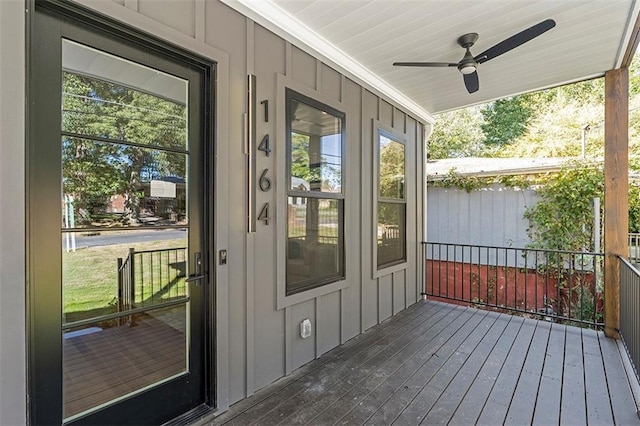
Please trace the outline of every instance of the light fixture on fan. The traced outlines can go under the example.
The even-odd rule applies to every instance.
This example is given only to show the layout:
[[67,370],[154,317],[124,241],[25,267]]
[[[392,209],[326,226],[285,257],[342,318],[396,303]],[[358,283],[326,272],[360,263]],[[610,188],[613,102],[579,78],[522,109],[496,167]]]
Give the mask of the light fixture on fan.
[[458,68],[461,73],[465,75],[471,74],[477,71],[475,70],[477,69],[475,64],[461,64]]

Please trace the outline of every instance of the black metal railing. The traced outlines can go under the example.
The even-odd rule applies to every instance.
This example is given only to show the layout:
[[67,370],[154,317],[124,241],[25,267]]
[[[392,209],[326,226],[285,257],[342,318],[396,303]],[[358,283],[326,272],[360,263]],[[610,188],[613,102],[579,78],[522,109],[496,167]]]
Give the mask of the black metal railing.
[[640,271],[624,258],[619,256],[620,280],[620,335],[629,355],[637,378],[640,380],[640,376],[637,368],[640,364],[640,325],[637,320],[640,316]]
[[138,251],[130,247],[127,258],[117,258],[118,278],[118,311],[123,311],[143,306],[164,302],[186,296],[186,263],[187,249],[182,247],[169,249]]
[[603,327],[604,311],[603,291],[604,255],[599,253],[472,245],[445,243],[422,242],[422,253],[425,260],[422,274],[426,297],[456,303],[465,304],[582,326],[598,328]]

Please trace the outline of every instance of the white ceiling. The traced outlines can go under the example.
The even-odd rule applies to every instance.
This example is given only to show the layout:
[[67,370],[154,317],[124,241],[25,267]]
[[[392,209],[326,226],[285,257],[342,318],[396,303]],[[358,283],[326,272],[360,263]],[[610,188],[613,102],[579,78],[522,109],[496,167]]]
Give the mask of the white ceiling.
[[[314,52],[348,75],[356,77],[421,115],[425,112],[434,114],[511,95],[603,75],[605,71],[619,67],[638,15],[640,0],[222,0],[301,47]],[[475,55],[497,43],[547,18],[554,19],[557,24],[555,28],[518,48],[479,66],[480,90],[468,95],[457,68],[401,68],[392,66],[393,61],[427,61],[458,62],[465,52],[455,42],[460,35],[471,32],[479,33],[479,39],[471,50]]]

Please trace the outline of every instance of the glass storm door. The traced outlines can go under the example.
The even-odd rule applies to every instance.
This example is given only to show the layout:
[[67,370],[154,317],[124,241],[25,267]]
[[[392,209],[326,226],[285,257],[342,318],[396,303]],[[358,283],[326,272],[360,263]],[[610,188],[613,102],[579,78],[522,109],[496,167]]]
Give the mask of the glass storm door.
[[[35,346],[40,338],[40,349],[54,354],[55,363],[32,357],[36,372],[45,363],[54,369],[31,378],[35,396],[33,412],[37,419],[59,418],[64,423],[143,424],[164,422],[204,402],[205,296],[208,283],[205,240],[204,102],[206,73],[177,59],[106,34],[48,12],[39,11],[37,33],[45,51],[35,52],[36,74],[47,82],[33,83],[35,102],[42,101],[31,117],[37,121],[31,163],[31,211],[37,205],[40,227],[44,232],[31,236],[35,300]],[[54,404],[42,389],[46,383],[55,383]],[[61,319],[55,325],[38,321],[38,314]]]

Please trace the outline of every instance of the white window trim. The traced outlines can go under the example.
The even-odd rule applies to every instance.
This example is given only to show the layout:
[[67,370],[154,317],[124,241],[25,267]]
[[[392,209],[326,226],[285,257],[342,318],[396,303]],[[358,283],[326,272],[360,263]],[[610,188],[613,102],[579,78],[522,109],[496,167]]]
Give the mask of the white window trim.
[[[372,277],[376,279],[408,268],[407,225],[406,220],[408,200],[408,196],[410,193],[410,182],[406,179],[408,166],[407,157],[407,139],[405,135],[373,118],[372,122],[373,148],[373,156],[372,169],[373,173],[372,204],[372,210],[373,224],[371,238],[372,236]],[[405,251],[406,259],[402,262],[378,269],[377,260],[377,234],[378,216],[379,182],[380,178],[379,169],[380,143],[380,131],[387,134],[396,142],[402,143],[405,147],[405,155],[404,159],[405,173],[405,239]]]
[[[276,306],[278,310],[331,293],[335,292],[348,287],[348,276],[350,267],[347,263],[346,259],[352,243],[347,237],[347,218],[349,217],[350,203],[348,203],[348,188],[349,174],[348,167],[343,167],[344,223],[344,243],[345,261],[344,268],[345,278],[341,280],[287,296],[286,291],[286,252],[287,230],[287,174],[286,95],[286,89],[290,89],[303,95],[318,101],[344,113],[346,122],[355,119],[355,115],[350,113],[348,106],[302,84],[282,74],[277,74],[276,110],[276,140],[282,143],[272,145],[275,157],[276,178],[275,187],[277,203],[274,213],[276,225],[276,283],[277,291]],[[344,149],[343,164],[348,165],[350,160],[348,149]],[[345,139],[348,139],[348,129],[345,129]]]

